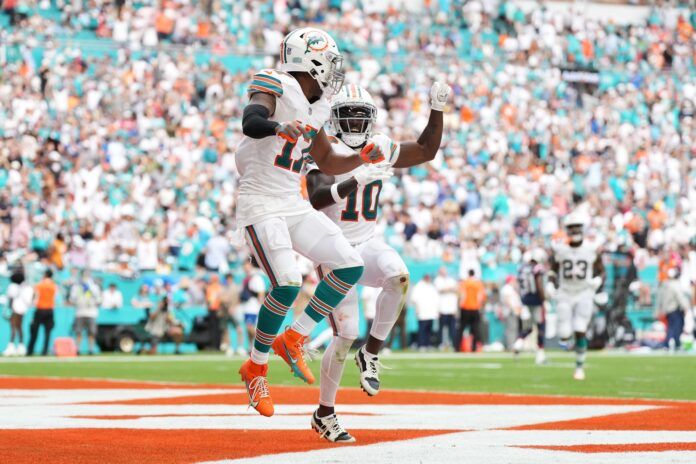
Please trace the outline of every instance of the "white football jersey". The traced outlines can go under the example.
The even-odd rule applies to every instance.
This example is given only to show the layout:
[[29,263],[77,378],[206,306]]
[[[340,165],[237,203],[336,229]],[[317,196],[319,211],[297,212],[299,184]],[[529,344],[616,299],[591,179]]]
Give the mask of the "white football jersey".
[[[311,142],[300,138],[295,144],[276,136],[271,136],[260,139],[255,139],[244,136],[236,151],[235,161],[240,174],[238,220],[243,223],[261,217],[291,214],[295,210],[303,209],[298,207],[302,200],[301,195],[300,179],[305,159],[309,154]],[[276,97],[276,108],[274,114],[268,119],[278,122],[297,120],[311,127],[314,135],[320,131],[328,120],[330,115],[330,103],[324,95],[313,104],[309,103],[296,79],[285,72],[267,69],[256,73],[248,88],[249,95],[259,92],[267,93]],[[258,195],[276,198],[266,201],[259,199]]]
[[593,265],[597,258],[597,245],[585,242],[580,247],[572,247],[567,244],[557,244],[553,246],[554,255],[554,259],[558,264],[559,291],[570,293],[578,293],[592,288],[591,281],[593,277]]
[[[331,205],[321,210],[325,214],[340,227],[347,240],[353,245],[365,242],[374,236],[379,206],[379,197],[382,187],[382,180],[359,187],[340,202]],[[340,155],[350,155],[357,151],[340,140],[334,137],[329,137],[334,151]],[[334,176],[336,183],[340,183],[354,176],[355,170],[344,174]],[[392,143],[393,151],[389,159],[390,163],[394,164],[398,158],[399,151],[397,143]],[[306,164],[306,172],[308,173],[312,170],[319,169],[317,165],[311,161]]]

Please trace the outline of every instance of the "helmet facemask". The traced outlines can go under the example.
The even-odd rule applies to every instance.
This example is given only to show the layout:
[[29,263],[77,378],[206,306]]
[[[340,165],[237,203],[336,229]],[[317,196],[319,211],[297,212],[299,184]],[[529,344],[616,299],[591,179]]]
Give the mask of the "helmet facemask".
[[320,62],[316,60],[311,61],[317,67],[311,70],[310,74],[320,85],[325,93],[327,93],[331,96],[335,95],[339,92],[343,85],[345,75],[342,71],[343,59],[341,55],[328,51],[324,55],[326,60],[326,64]]
[[578,245],[582,243],[584,236],[583,231],[584,233],[584,228],[582,224],[571,224],[566,227],[566,231],[569,239],[570,244]]
[[331,120],[336,136],[351,148],[358,148],[363,146],[372,134],[373,126],[376,120],[377,108],[368,104],[346,103],[332,107]]

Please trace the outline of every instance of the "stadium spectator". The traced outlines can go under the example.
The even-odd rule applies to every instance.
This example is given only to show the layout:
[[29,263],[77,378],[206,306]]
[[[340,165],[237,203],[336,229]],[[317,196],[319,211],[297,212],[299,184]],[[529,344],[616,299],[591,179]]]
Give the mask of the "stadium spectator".
[[439,300],[439,294],[437,288],[433,283],[430,275],[426,274],[414,287],[410,296],[411,302],[415,309],[418,322],[418,347],[419,351],[425,351],[431,349],[432,331],[434,321],[438,318]]
[[102,293],[101,307],[106,310],[120,310],[123,306],[123,295],[115,283],[111,283],[106,290]]
[[[163,340],[166,335],[175,343],[175,354],[181,354],[180,345],[184,337],[182,325],[171,312],[170,301],[169,295],[165,294],[160,301],[156,310],[150,313],[145,329],[148,333],[150,337],[148,354],[156,354],[159,345]],[[140,352],[144,352],[143,348]]]
[[36,296],[35,304],[36,308],[30,327],[30,338],[27,353],[28,356],[33,356],[35,345],[37,341],[40,326],[44,327],[44,344],[42,352],[44,356],[48,355],[50,343],[51,333],[54,326],[54,311],[56,304],[56,297],[58,293],[58,288],[53,279],[53,270],[46,270],[42,279],[34,288]]
[[209,347],[214,350],[221,350],[221,321],[222,317],[220,314],[222,307],[222,299],[223,289],[217,274],[212,274],[206,287],[205,292],[205,297],[207,312],[207,319],[209,338]]
[[152,296],[147,285],[143,284],[139,288],[138,293],[132,297],[130,304],[133,308],[137,309],[141,309],[145,311],[147,317],[149,318],[150,313],[153,306],[153,301]]
[[153,236],[151,232],[145,232],[137,242],[137,249],[136,254],[138,266],[138,270],[141,272],[155,271],[158,267],[158,242]]
[[10,319],[10,338],[7,346],[3,353],[4,356],[23,356],[27,354],[26,348],[23,342],[23,329],[22,324],[24,316],[31,306],[34,301],[34,290],[31,285],[27,282],[23,267],[19,267],[15,269],[10,277],[10,283],[7,289],[7,295],[11,312]]
[[205,246],[204,253],[204,265],[207,270],[215,272],[227,272],[228,268],[228,255],[230,251],[230,247],[229,240],[224,235],[224,229],[220,229],[217,234],[210,238]]
[[69,301],[75,308],[75,316],[73,330],[75,336],[78,353],[80,352],[83,331],[87,333],[88,343],[87,353],[92,356],[95,352],[95,340],[97,332],[97,325],[96,320],[98,316],[99,308],[101,301],[101,291],[99,285],[93,280],[90,272],[84,269],[80,275],[79,280],[71,287]]
[[[458,288],[457,281],[449,275],[446,267],[440,267],[438,274],[434,280],[434,284],[439,294],[438,303],[439,318],[438,325],[438,334],[439,350],[450,348],[454,349],[455,341],[457,337],[456,330],[458,302]],[[445,338],[445,328],[447,333],[447,338]]]
[[[234,281],[232,274],[226,274],[222,283],[222,288],[220,296],[220,309],[221,319],[220,321],[222,333],[221,349],[228,355],[233,355],[235,352],[240,355],[247,355],[246,350],[244,347],[244,317],[243,312],[240,306],[240,288]],[[237,349],[232,348],[230,333],[230,326],[235,330],[237,345]]]
[[457,341],[457,351],[461,351],[461,347],[464,333],[467,329],[472,339],[471,350],[476,351],[480,345],[482,337],[480,331],[481,317],[481,313],[486,297],[486,291],[482,281],[476,277],[475,269],[469,269],[468,274],[468,278],[460,282],[459,289],[459,297],[460,319]]
[[661,283],[658,293],[656,305],[658,317],[665,316],[667,321],[667,333],[665,341],[665,346],[672,352],[680,349],[681,345],[680,338],[684,328],[684,317],[685,313],[690,307],[690,303],[683,290],[678,279],[679,273],[677,268],[672,268],[667,271],[667,279]]
[[67,250],[67,245],[63,236],[61,233],[58,233],[52,243],[49,249],[49,253],[48,258],[50,263],[60,270],[64,269],[64,256]]

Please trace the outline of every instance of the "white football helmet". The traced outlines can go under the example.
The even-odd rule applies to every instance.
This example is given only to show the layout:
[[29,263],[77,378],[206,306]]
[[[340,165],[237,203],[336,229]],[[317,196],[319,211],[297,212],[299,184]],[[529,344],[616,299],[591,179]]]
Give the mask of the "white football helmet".
[[347,145],[352,148],[358,148],[363,146],[371,136],[377,116],[377,108],[370,94],[363,88],[353,84],[349,84],[342,87],[332,100],[331,116],[330,121],[334,134]]
[[587,219],[581,212],[572,212],[564,220],[564,227],[569,238],[570,244],[578,244],[582,242],[584,238],[584,234],[587,223]]
[[532,260],[539,264],[541,264],[545,262],[547,258],[546,253],[542,248],[535,248],[532,252]]
[[529,263],[533,259],[533,255],[531,251],[529,250],[528,250],[523,253],[523,257],[522,258],[524,263]]
[[319,83],[323,90],[331,95],[335,95],[342,88],[344,77],[342,70],[343,59],[335,42],[329,34],[320,29],[304,27],[292,31],[282,40],[280,54],[281,70],[287,72],[307,72]]

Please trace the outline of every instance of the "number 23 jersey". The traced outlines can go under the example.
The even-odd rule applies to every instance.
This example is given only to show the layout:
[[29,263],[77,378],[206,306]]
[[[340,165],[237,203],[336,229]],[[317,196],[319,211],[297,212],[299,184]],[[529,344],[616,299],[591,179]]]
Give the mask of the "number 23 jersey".
[[[335,223],[339,226],[347,240],[353,245],[365,242],[374,236],[378,214],[379,198],[382,188],[382,181],[378,180],[364,186],[360,186],[339,202],[320,210],[325,214]],[[329,137],[334,152],[340,155],[351,155],[357,151],[335,137]],[[334,176],[334,183],[340,183],[353,177],[357,169],[341,175]],[[389,163],[394,164],[398,158],[399,150],[398,145],[394,143],[395,148]],[[309,161],[305,167],[306,172],[319,169],[315,163]]]
[[580,247],[572,247],[567,244],[555,244],[553,248],[554,252],[554,259],[558,264],[559,291],[570,293],[578,293],[592,288],[591,281],[593,277],[593,268],[598,254],[597,245],[585,242]]
[[[301,137],[296,143],[289,142],[277,136],[269,136],[258,140],[244,136],[237,148],[235,158],[237,168],[240,174],[237,217],[240,225],[249,224],[268,217],[285,216],[306,212],[308,204],[301,196],[300,178],[305,159],[309,154],[312,140],[308,141]],[[266,69],[255,74],[248,88],[249,95],[256,93],[266,93],[276,97],[276,108],[269,120],[281,123],[296,120],[312,127],[311,135],[315,136],[326,123],[330,115],[330,104],[324,96],[312,104],[309,103],[296,79],[285,72]]]

